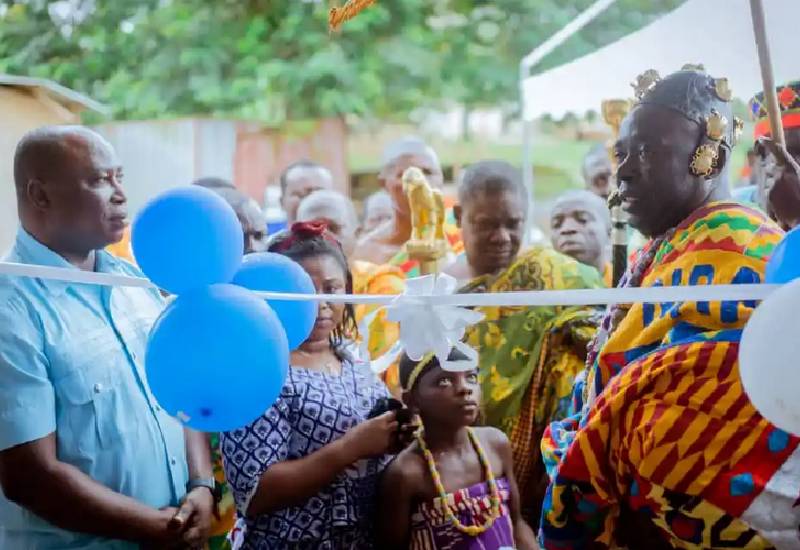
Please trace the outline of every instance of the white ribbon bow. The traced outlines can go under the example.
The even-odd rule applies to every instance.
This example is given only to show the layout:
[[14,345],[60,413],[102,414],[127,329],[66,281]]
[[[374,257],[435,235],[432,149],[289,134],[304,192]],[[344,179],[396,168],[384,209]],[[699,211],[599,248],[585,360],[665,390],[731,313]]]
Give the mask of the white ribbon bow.
[[[362,320],[360,332],[364,337],[362,348],[365,357],[369,357],[369,327],[380,311],[385,310],[387,320],[399,323],[400,330],[399,339],[386,353],[370,362],[373,372],[380,373],[388,369],[403,351],[414,361],[419,361],[428,353],[434,353],[443,370],[456,371],[465,371],[478,367],[478,353],[469,346],[461,341],[467,327],[480,321],[485,317],[482,313],[456,306],[446,305],[434,305],[424,297],[439,296],[453,294],[457,286],[456,279],[448,275],[440,274],[407,279],[405,293],[398,296],[389,304],[374,311]],[[447,361],[453,347],[466,355],[466,360],[456,361]]]

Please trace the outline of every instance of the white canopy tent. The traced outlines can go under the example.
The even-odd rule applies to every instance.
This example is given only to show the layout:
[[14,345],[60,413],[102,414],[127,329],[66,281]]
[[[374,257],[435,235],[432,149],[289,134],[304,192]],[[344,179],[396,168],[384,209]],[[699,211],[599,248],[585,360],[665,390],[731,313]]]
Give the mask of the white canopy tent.
[[[749,0],[688,0],[685,4],[638,31],[579,59],[532,77],[525,78],[522,83],[524,119],[530,121],[546,113],[559,117],[569,112],[582,113],[591,110],[599,111],[603,99],[632,97],[631,81],[646,69],[654,68],[663,75],[679,69],[686,63],[702,63],[711,76],[728,78],[734,95],[745,100],[761,89],[761,76],[752,27]],[[800,26],[800,0],[764,0],[767,27],[776,83],[800,79],[800,59],[798,55],[798,30]]]

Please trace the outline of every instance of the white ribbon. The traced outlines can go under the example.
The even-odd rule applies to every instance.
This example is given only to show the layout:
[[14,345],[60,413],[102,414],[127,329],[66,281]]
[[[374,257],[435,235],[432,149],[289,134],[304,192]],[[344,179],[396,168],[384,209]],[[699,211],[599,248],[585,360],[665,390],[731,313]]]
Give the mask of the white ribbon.
[[[528,291],[478,294],[428,295],[413,296],[414,300],[437,306],[482,307],[545,306],[580,306],[645,303],[742,301],[762,301],[782,285],[768,284],[737,284],[731,285],[669,286],[659,287]],[[0,262],[0,275],[23,276],[71,283],[116,286],[156,288],[149,280],[142,278],[82,271],[75,269]],[[411,296],[401,295],[289,294],[273,292],[255,292],[261,297],[272,300],[303,301],[322,301],[334,303],[370,304],[387,305],[396,301],[411,300]]]
[[[372,370],[377,373],[385,371],[399,356],[403,351],[414,361],[419,361],[428,353],[433,353],[443,369],[453,371],[465,371],[477,367],[478,355],[476,351],[461,341],[467,327],[483,319],[483,314],[453,305],[435,304],[430,298],[452,295],[456,291],[457,281],[447,274],[424,276],[407,280],[405,293],[394,298],[391,303],[372,312],[362,320],[360,331],[364,338],[362,345],[362,353],[369,357],[369,327],[380,311],[386,311],[386,320],[399,323],[399,339],[386,353],[371,362]],[[447,358],[454,347],[465,355],[466,359],[459,361],[451,361]]]

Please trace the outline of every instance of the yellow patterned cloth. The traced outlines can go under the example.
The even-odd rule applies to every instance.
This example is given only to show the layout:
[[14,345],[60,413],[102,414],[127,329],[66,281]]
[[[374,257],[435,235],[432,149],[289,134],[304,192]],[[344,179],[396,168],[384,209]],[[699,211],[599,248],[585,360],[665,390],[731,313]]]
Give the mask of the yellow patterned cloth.
[[[402,271],[397,267],[389,265],[378,265],[356,260],[351,267],[355,294],[380,295],[395,295],[402,294],[405,290],[405,277]],[[371,359],[375,359],[388,351],[399,338],[399,324],[386,321],[386,310],[379,312],[369,326],[369,354]],[[384,381],[394,395],[398,395],[400,389],[397,364],[390,367],[383,375]],[[380,306],[365,304],[358,304],[355,308],[356,320],[360,324],[364,318]]]
[[[543,495],[544,470],[539,457],[539,441],[543,431],[550,421],[563,417],[567,411],[574,378],[584,365],[586,346],[593,336],[600,313],[592,308],[552,307],[477,307],[485,316],[485,320],[467,330],[467,342],[479,352],[480,364],[479,377],[483,394],[483,411],[487,424],[500,428],[509,436],[512,445],[516,478],[519,484],[524,507],[535,514]],[[521,255],[510,268],[498,275],[480,277],[461,289],[462,293],[598,288],[603,286],[600,274],[593,268],[582,264],[549,248],[535,248]]]
[[[738,374],[738,348],[741,332],[756,303],[728,301],[636,304],[627,309],[618,308],[605,317],[600,333],[610,335],[589,368],[582,413],[551,425],[541,443],[552,478],[542,516],[540,543],[547,549],[608,548],[673,548],[696,549],[737,548],[758,549],[773,548],[773,536],[784,543],[778,547],[799,548],[797,498],[800,494],[800,481],[778,479],[797,447],[797,439],[771,426],[753,408],[743,391]],[[769,254],[782,237],[781,231],[758,211],[733,203],[715,203],[699,209],[673,232],[646,250],[620,285],[649,287],[672,285],[743,284],[761,282]]]

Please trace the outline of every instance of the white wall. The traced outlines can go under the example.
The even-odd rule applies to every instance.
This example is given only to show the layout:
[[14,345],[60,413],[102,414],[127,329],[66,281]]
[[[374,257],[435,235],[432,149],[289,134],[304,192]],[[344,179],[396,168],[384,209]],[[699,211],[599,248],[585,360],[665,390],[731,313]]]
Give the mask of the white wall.
[[197,178],[213,176],[233,180],[233,161],[236,143],[235,123],[230,121],[181,119],[170,121],[136,121],[112,123],[97,126],[96,130],[105,136],[115,148],[121,160],[125,174],[125,189],[128,197],[131,214],[135,214],[149,199],[168,188],[189,184]]

